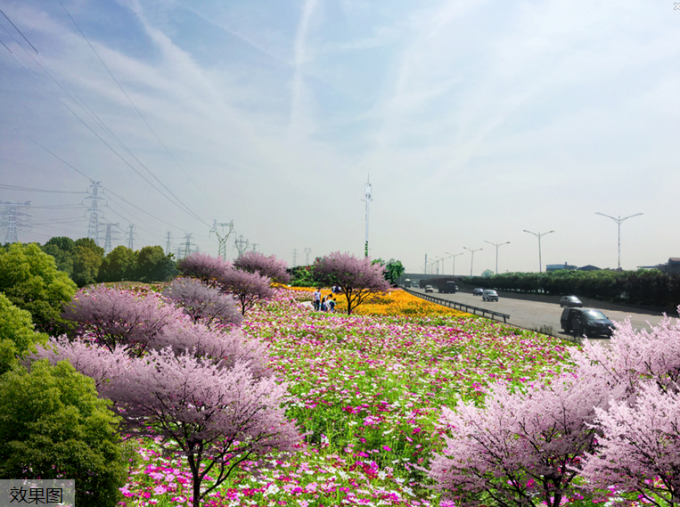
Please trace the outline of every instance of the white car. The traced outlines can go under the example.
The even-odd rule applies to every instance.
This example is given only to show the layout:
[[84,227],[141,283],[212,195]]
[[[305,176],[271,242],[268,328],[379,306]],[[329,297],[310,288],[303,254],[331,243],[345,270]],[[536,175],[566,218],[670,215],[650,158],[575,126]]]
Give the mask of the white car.
[[498,302],[499,301],[499,297],[496,291],[487,289],[483,291],[482,298],[483,301],[494,301]]
[[425,290],[426,294],[428,292],[434,292],[434,290],[432,286],[430,285],[426,285]]

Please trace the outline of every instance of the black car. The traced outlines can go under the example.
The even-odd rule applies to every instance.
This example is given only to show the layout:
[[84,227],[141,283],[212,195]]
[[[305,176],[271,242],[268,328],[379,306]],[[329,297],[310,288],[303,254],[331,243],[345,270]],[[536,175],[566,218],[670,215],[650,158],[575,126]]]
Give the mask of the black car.
[[447,281],[444,287],[440,286],[439,291],[441,293],[455,293],[458,291],[458,287],[454,281]]
[[483,295],[484,289],[482,288],[476,288],[472,290],[472,295],[476,295],[480,296]]
[[560,320],[562,328],[565,333],[573,333],[580,336],[585,335],[590,337],[601,335],[610,337],[614,323],[606,317],[603,312],[597,309],[589,308],[570,308],[568,307],[564,309]]
[[583,307],[583,304],[578,297],[571,295],[573,296],[565,296],[561,297],[560,302],[560,306],[563,307]]

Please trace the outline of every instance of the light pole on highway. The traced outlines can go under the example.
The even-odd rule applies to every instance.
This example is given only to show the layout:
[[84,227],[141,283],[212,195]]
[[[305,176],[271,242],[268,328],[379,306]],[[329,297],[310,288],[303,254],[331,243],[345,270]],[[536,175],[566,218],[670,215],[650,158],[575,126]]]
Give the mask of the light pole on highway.
[[474,254],[476,251],[480,251],[484,249],[483,248],[477,249],[470,249],[466,247],[462,247],[465,249],[471,252],[471,265],[470,276],[472,276],[473,272],[473,264]]
[[453,262],[452,271],[452,275],[456,276],[455,275],[455,259],[457,256],[464,255],[464,253],[455,254],[451,254],[447,252],[444,252],[452,258]]
[[538,238],[539,256],[539,273],[542,273],[542,269],[541,250],[541,237],[551,233],[556,232],[553,230],[543,233],[536,233],[526,230],[524,230],[524,232],[532,234]]
[[629,218],[638,216],[643,215],[643,213],[639,213],[626,217],[622,219],[620,216],[617,218],[598,212],[596,214],[607,217],[613,220],[617,223],[618,227],[618,270],[621,270],[620,255],[620,239],[621,223]]
[[511,242],[499,243],[493,243],[488,241],[484,241],[491,245],[495,246],[496,250],[496,274],[498,274],[498,249],[499,247],[510,243]]

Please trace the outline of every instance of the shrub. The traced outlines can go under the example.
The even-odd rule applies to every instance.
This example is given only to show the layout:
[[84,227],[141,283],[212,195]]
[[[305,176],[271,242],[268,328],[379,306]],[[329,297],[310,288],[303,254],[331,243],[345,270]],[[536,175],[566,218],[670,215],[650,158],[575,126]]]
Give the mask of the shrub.
[[246,311],[254,307],[257,302],[270,299],[274,293],[270,286],[272,280],[257,273],[251,273],[231,268],[225,271],[217,277],[217,282],[224,292],[233,294],[239,302],[241,306],[241,312],[244,316]]
[[288,284],[291,278],[289,274],[286,270],[286,264],[284,260],[279,260],[273,255],[268,257],[258,252],[251,251],[243,254],[234,262],[234,268],[252,273],[258,273],[264,277],[268,277],[277,283]]
[[178,266],[181,273],[186,276],[199,279],[208,285],[214,287],[216,283],[216,278],[231,268],[231,263],[225,261],[220,257],[213,257],[207,254],[201,253],[195,253],[179,261]]
[[236,308],[233,298],[224,294],[218,289],[209,287],[199,280],[181,278],[173,281],[163,292],[163,296],[173,301],[173,303],[182,308],[186,314],[190,316],[194,322],[202,321],[209,324],[216,320],[225,324],[241,325],[242,315]]
[[6,372],[17,362],[17,358],[24,356],[29,352],[35,351],[35,344],[39,343],[44,344],[47,340],[47,336],[34,331],[30,313],[15,306],[0,292],[0,374]]
[[92,381],[79,373],[66,361],[51,367],[46,361],[34,362],[29,372],[19,365],[0,377],[0,477],[5,478],[49,479],[58,478],[74,479],[76,484],[76,505],[86,507],[115,507],[121,498],[119,488],[125,484],[127,477],[118,437],[116,433],[117,419],[107,408],[107,402],[99,398]]

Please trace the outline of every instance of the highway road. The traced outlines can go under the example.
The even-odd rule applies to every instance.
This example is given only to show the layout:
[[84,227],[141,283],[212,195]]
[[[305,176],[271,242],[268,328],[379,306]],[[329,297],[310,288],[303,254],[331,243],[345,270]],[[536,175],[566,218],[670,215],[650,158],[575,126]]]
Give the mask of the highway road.
[[[561,331],[560,317],[563,310],[557,302],[558,297],[544,299],[554,299],[554,302],[535,301],[510,297],[499,292],[499,302],[483,302],[480,296],[474,296],[469,292],[458,292],[454,294],[441,294],[436,291],[428,294],[439,298],[503,313],[509,314],[508,324],[523,328],[536,330],[543,326],[548,326],[552,328],[551,336],[569,337]],[[615,305],[605,304],[598,306],[596,302],[584,301],[584,306],[588,306],[601,309],[610,320],[617,323],[629,317],[635,329],[649,328],[649,324],[656,325],[663,319],[662,313],[650,312],[645,312],[627,307],[620,307],[615,311]],[[411,289],[415,293],[424,293],[424,289]]]

